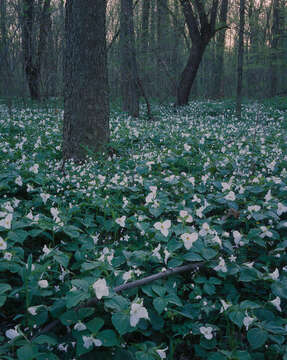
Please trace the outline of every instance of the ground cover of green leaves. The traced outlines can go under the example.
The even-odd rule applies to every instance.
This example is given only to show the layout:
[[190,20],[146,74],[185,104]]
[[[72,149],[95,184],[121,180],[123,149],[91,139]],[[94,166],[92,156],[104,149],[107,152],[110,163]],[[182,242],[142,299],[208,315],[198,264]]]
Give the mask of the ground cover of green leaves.
[[[86,164],[78,165],[67,163],[63,172],[61,158],[61,144],[62,110],[51,106],[7,109],[3,103],[0,107],[0,358],[25,360],[64,359],[123,359],[140,360],[167,359],[208,359],[212,360],[287,359],[287,150],[287,109],[274,103],[244,105],[242,120],[237,120],[229,103],[199,101],[180,109],[157,107],[155,120],[133,119],[113,111],[111,122],[111,144],[116,154],[108,159],[94,156]],[[117,294],[112,290],[116,286],[178,266],[199,261],[205,264],[198,271],[181,274]],[[41,333],[41,329],[58,318],[61,322],[49,331]],[[80,305],[95,296],[99,301],[93,308]]]

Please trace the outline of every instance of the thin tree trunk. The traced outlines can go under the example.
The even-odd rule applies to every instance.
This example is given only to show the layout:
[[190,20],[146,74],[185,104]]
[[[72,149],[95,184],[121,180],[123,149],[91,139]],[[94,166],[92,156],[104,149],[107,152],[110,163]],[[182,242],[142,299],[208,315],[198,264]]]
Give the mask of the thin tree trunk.
[[150,0],[144,0],[142,6],[142,12],[141,41],[141,50],[142,54],[146,59],[147,51],[148,53],[149,37],[149,27],[150,11],[150,7],[151,3]]
[[133,18],[133,0],[121,0],[121,10],[120,19],[121,25],[120,37],[121,59],[121,81],[122,103],[123,111],[127,112],[134,117],[139,117],[139,101],[138,78],[135,47],[134,27]]
[[[215,97],[219,97],[217,96],[223,97],[224,95],[224,84],[223,80],[224,66],[224,59],[225,41],[226,29],[224,29],[218,33],[216,45],[217,45],[215,68],[214,85],[214,89],[213,93]],[[222,26],[226,25],[227,21],[228,5],[228,0],[222,0],[220,12],[220,23]]]
[[236,113],[238,118],[241,118],[242,91],[243,69],[243,64],[244,42],[244,35],[245,13],[245,0],[240,0],[240,20],[239,33],[238,54],[237,75],[237,86],[236,107]]
[[40,99],[38,78],[39,74],[39,70],[37,66],[33,63],[33,59],[34,49],[35,44],[33,44],[33,32],[34,12],[35,8],[34,7],[34,0],[23,0],[22,30],[22,43],[24,58],[25,67],[25,71],[27,79],[30,92],[30,95],[33,100],[38,100]]
[[188,61],[181,75],[177,92],[177,105],[181,106],[187,104],[189,99],[191,88],[193,84],[200,64],[204,53],[205,47],[204,45],[200,45],[192,44],[192,46],[189,57]]
[[108,87],[105,20],[106,18],[106,0],[67,0],[66,7],[65,38],[66,38],[64,72],[64,104],[63,153],[64,159],[73,159],[77,161],[85,160],[87,153],[101,151],[109,139],[109,106]]

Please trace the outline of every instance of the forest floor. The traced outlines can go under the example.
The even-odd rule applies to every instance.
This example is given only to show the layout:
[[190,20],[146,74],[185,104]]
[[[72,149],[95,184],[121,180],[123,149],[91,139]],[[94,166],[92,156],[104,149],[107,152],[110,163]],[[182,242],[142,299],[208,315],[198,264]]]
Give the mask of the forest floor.
[[[150,121],[145,118],[133,119],[114,109],[111,115],[111,146],[115,155],[106,158],[92,153],[87,163],[79,165],[68,161],[63,168],[61,151],[63,110],[54,101],[42,107],[14,105],[8,108],[3,100],[0,108],[0,358],[25,360],[86,359],[146,360],[165,359],[208,359],[212,360],[287,359],[287,110],[286,99],[279,99],[243,105],[242,118],[237,120],[232,102],[197,101],[179,109],[169,106],[153,106],[154,119]],[[120,291],[117,287],[152,275],[166,273],[161,279]],[[187,264],[196,265],[193,271],[177,273],[168,277],[167,269],[178,269]]]

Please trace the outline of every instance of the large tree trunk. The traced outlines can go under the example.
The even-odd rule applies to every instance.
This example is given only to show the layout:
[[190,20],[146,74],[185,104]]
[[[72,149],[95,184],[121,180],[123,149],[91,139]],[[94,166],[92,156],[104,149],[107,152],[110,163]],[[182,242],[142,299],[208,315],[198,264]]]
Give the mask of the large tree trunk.
[[236,107],[236,113],[238,118],[241,118],[241,113],[242,95],[242,91],[243,69],[243,65],[244,43],[244,34],[245,16],[244,11],[245,13],[245,0],[240,0],[240,18],[239,33],[238,54],[237,75],[237,86]]
[[123,110],[129,113],[132,117],[138,117],[139,113],[139,99],[138,76],[135,47],[133,15],[133,0],[121,0],[120,27],[121,27],[120,36],[121,60],[121,81],[122,103]]
[[102,149],[109,139],[109,107],[108,88],[105,20],[106,18],[106,0],[67,0],[66,5],[66,18],[65,33],[66,41],[64,75],[64,104],[63,153],[64,159],[73,159],[78,162],[84,160],[89,152],[96,152]]
[[195,79],[200,64],[204,53],[205,47],[204,45],[200,45],[192,44],[192,46],[189,57],[188,61],[181,75],[177,91],[177,105],[181,106],[183,105],[187,105],[188,103],[190,92]]

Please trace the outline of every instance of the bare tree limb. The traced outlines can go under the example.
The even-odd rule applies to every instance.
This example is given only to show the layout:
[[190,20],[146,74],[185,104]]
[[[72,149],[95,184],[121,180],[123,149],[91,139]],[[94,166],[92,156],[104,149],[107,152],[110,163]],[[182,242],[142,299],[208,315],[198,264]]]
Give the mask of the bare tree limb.
[[[198,263],[193,263],[169,269],[153,275],[151,275],[142,279],[137,280],[117,286],[112,290],[117,293],[121,292],[125,290],[141,287],[157,280],[166,278],[170,276],[182,273],[193,270],[197,270],[205,264],[201,262],[196,262]],[[35,335],[34,334],[33,339],[38,336],[42,334],[46,333],[50,331],[60,324],[60,320],[57,319],[48,324],[43,328]],[[89,307],[94,307],[99,303],[99,299],[94,297],[89,300],[77,306],[73,311],[77,311],[82,308]]]

